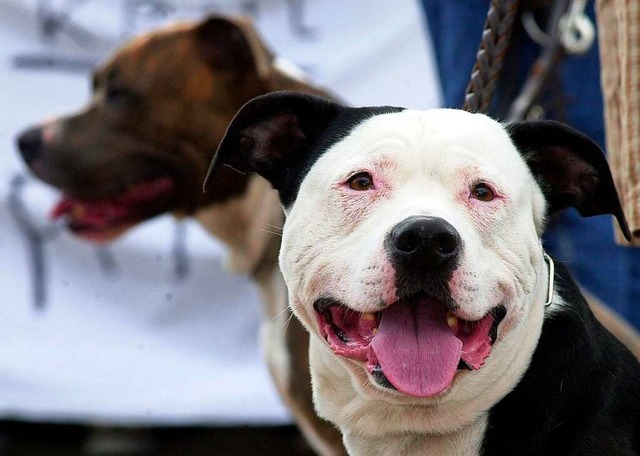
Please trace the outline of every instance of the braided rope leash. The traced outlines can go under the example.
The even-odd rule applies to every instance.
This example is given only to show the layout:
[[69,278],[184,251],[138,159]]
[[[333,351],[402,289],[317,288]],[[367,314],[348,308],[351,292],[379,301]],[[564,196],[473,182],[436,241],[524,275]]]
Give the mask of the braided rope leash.
[[465,100],[462,109],[473,112],[487,112],[494,93],[503,64],[519,1],[515,0],[492,0],[490,6],[482,35],[482,39],[477,54],[477,59],[472,71],[471,78],[466,91]]

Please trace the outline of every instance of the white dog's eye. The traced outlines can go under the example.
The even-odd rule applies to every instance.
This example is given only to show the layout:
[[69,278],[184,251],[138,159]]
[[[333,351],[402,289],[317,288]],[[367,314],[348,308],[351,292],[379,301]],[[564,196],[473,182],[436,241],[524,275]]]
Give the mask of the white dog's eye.
[[369,173],[365,172],[361,172],[354,175],[347,181],[348,185],[352,190],[361,191],[365,191],[370,190],[374,188],[373,179]]
[[486,184],[481,182],[474,185],[471,194],[472,197],[480,201],[487,202],[494,200],[494,193],[492,189]]

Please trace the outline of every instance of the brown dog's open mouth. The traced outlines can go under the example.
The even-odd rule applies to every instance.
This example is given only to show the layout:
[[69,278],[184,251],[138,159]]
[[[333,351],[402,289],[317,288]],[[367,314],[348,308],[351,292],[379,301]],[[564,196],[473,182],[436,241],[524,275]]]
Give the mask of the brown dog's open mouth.
[[505,315],[505,309],[499,306],[478,321],[467,321],[459,318],[435,298],[420,297],[409,300],[401,300],[377,313],[362,313],[352,310],[337,302],[321,298],[315,304],[321,335],[326,339],[334,353],[352,359],[365,362],[369,371],[379,383],[389,384],[407,395],[419,397],[431,397],[444,391],[451,383],[458,369],[478,370],[489,355],[496,338],[498,325]]
[[166,211],[173,202],[175,190],[175,183],[173,178],[164,176],[134,184],[112,197],[88,200],[75,198],[70,196],[64,196],[53,209],[50,215],[52,219],[64,218],[70,230],[79,235],[96,242],[106,242],[116,237],[130,227],[146,219]]

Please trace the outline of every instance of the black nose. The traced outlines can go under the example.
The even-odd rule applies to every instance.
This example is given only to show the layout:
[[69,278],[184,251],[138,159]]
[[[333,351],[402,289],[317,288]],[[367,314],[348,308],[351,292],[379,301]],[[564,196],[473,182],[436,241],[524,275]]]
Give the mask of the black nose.
[[43,143],[42,134],[42,128],[31,128],[21,133],[17,139],[17,145],[26,163],[30,164],[41,155]]
[[387,240],[387,248],[392,260],[400,265],[425,271],[433,271],[454,267],[457,262],[462,242],[458,233],[453,226],[442,218],[415,216],[406,219],[396,225],[389,234]]

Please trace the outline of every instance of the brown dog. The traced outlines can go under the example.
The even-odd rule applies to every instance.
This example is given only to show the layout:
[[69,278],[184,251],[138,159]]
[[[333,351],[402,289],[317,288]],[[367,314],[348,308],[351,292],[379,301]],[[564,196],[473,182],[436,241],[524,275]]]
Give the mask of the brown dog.
[[199,23],[178,25],[137,38],[122,48],[94,74],[92,99],[85,109],[72,115],[55,119],[25,131],[17,140],[25,162],[39,178],[62,190],[64,196],[53,212],[53,217],[64,217],[70,230],[83,237],[98,242],[107,242],[138,223],[165,212],[196,217],[208,231],[229,245],[231,270],[252,275],[259,287],[265,308],[263,344],[270,369],[278,389],[314,450],[325,455],[344,454],[340,435],[332,425],[319,419],[313,411],[308,363],[308,335],[288,311],[285,287],[276,263],[280,237],[270,233],[282,226],[283,216],[277,197],[266,181],[254,176],[243,176],[227,168],[213,191],[203,194],[201,187],[211,158],[236,111],[251,98],[271,91],[292,90],[327,96],[325,92],[289,76],[274,65],[274,57],[261,41],[252,25],[247,20],[213,17]]

